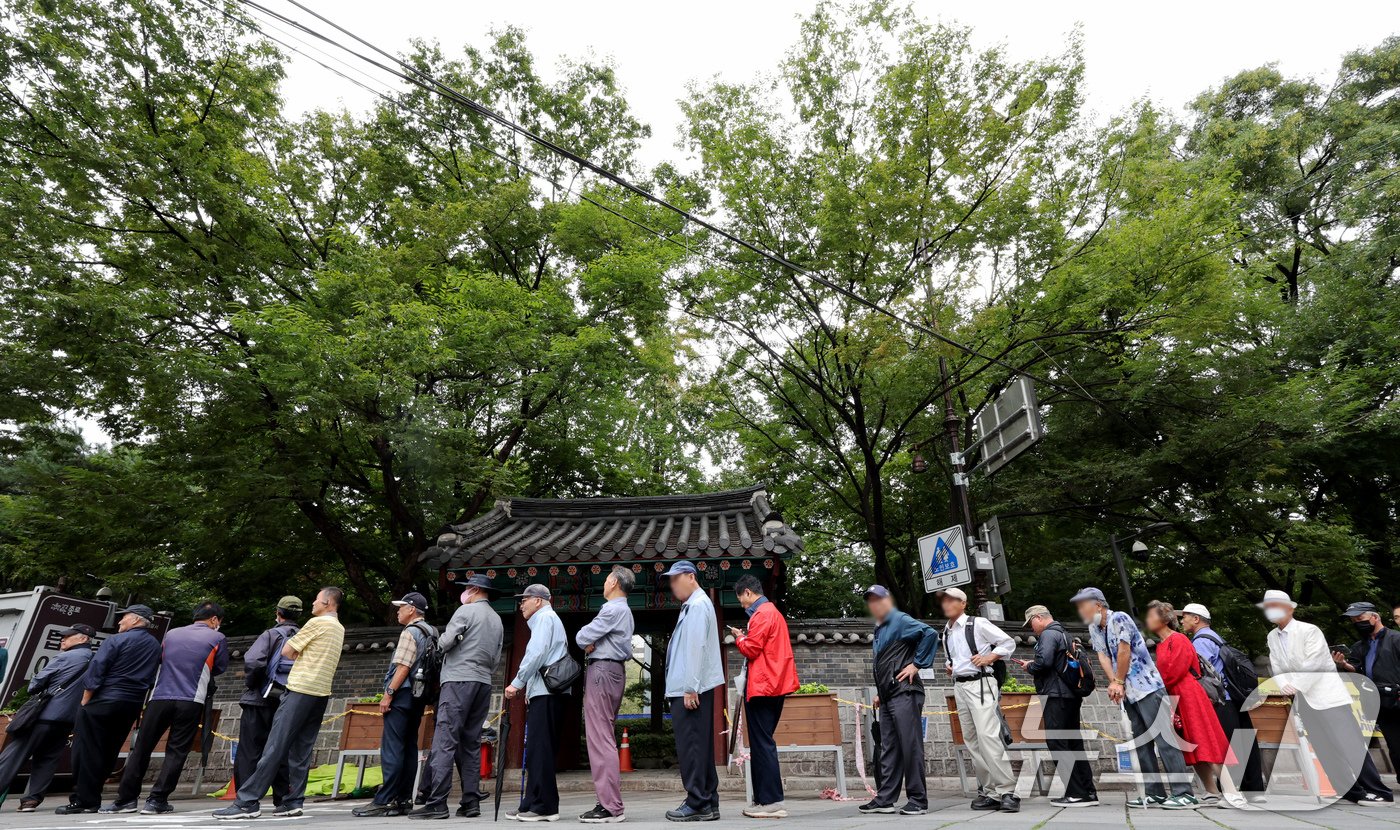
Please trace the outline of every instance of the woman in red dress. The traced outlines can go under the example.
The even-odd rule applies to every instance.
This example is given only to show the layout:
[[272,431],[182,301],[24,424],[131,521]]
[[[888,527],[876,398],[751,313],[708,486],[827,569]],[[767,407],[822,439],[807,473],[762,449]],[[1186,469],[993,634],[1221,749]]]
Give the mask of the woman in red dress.
[[[1202,806],[1216,805],[1242,808],[1248,804],[1239,794],[1224,764],[1234,762],[1230,747],[1209,697],[1198,680],[1199,658],[1190,639],[1179,631],[1179,620],[1170,604],[1154,600],[1148,607],[1146,621],[1149,631],[1160,640],[1156,648],[1156,664],[1169,696],[1175,701],[1174,723],[1181,740],[1186,763],[1194,767],[1207,791],[1201,802]],[[1222,802],[1220,785],[1226,793]]]

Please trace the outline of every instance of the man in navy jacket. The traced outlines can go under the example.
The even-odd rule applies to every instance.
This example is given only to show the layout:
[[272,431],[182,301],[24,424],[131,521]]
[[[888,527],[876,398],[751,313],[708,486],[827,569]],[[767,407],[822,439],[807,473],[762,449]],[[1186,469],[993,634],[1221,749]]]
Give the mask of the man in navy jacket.
[[82,682],[84,691],[73,734],[72,764],[76,783],[69,803],[55,809],[58,814],[96,813],[100,805],[102,786],[113,770],[122,746],[141,711],[142,705],[160,667],[161,643],[151,625],[156,613],[146,605],[133,605],[123,610],[118,625],[118,633],[104,640],[86,669]]
[[127,760],[116,800],[100,811],[106,813],[136,813],[143,779],[158,740],[169,730],[162,769],[140,813],[150,815],[173,812],[167,800],[177,785],[184,764],[202,722],[207,694],[211,691],[212,679],[227,670],[229,659],[226,637],[218,631],[225,611],[218,604],[205,601],[194,607],[194,624],[168,631],[164,639],[160,672]]
[[72,731],[83,689],[81,680],[94,653],[95,630],[90,626],[79,624],[59,632],[61,652],[29,681],[28,691],[31,696],[47,692],[51,696],[33,727],[18,734],[9,735],[0,758],[0,792],[6,791],[23,763],[28,759],[30,768],[27,790],[19,805],[19,812],[33,812],[42,801],[55,773],[60,756]]

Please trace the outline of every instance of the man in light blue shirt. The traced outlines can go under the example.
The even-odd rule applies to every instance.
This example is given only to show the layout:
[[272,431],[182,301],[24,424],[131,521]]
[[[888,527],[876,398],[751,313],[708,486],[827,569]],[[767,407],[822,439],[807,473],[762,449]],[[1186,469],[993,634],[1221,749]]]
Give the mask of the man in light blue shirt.
[[681,776],[688,797],[681,806],[666,813],[666,819],[673,821],[710,821],[719,819],[718,781],[714,755],[714,690],[724,684],[717,620],[712,602],[699,585],[695,565],[681,559],[662,575],[668,577],[674,598],[683,603],[667,654],[665,695],[669,699]]
[[565,714],[564,692],[559,694],[550,693],[541,672],[567,655],[567,637],[561,620],[553,609],[550,591],[545,585],[531,584],[517,597],[530,632],[530,638],[515,678],[505,690],[505,697],[512,700],[523,692],[527,700],[527,722],[526,781],[518,812],[506,814],[509,819],[529,822],[558,820],[559,816],[559,796],[556,778],[555,761]]

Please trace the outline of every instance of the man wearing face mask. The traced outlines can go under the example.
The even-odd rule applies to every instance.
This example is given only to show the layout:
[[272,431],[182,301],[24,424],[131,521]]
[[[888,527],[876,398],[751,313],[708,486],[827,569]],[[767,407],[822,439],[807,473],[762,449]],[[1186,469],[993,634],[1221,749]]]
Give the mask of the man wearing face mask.
[[1296,603],[1283,591],[1268,590],[1258,605],[1268,620],[1276,626],[1267,636],[1273,678],[1284,694],[1292,698],[1295,711],[1303,722],[1307,735],[1331,785],[1344,799],[1363,806],[1385,806],[1393,803],[1393,794],[1382,782],[1368,751],[1368,743],[1352,710],[1351,697],[1340,677],[1324,636],[1319,627],[1293,618]]
[[163,639],[160,671],[130,751],[115,801],[100,810],[104,813],[136,813],[144,776],[159,738],[169,731],[162,768],[145,804],[139,811],[146,815],[169,813],[175,809],[166,800],[174,790],[203,718],[205,697],[211,690],[212,679],[227,670],[229,659],[226,637],[218,631],[225,613],[219,604],[205,601],[194,607],[192,625],[170,630]]
[[478,791],[480,782],[480,733],[490,709],[492,678],[500,659],[503,640],[503,626],[500,616],[491,608],[490,600],[496,593],[485,574],[474,574],[465,582],[457,583],[463,590],[460,596],[461,605],[454,613],[438,641],[444,653],[434,736],[427,763],[423,789],[427,794],[424,805],[407,814],[412,819],[446,819],[448,815],[447,800],[451,790],[454,761],[461,771],[463,796],[457,815],[466,818],[479,817]]
[[1374,682],[1379,693],[1380,707],[1376,717],[1376,725],[1385,737],[1393,767],[1400,770],[1400,632],[1385,628],[1376,606],[1368,602],[1354,602],[1342,614],[1354,627],[1361,639],[1352,646],[1349,655],[1333,652],[1333,659],[1343,671],[1363,674]]

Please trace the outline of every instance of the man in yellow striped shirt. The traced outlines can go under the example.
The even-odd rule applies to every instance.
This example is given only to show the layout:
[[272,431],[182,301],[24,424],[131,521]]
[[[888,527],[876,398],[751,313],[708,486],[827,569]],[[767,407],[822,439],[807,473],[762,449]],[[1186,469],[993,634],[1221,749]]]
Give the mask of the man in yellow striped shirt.
[[284,646],[282,655],[295,661],[288,677],[287,690],[274,717],[269,738],[256,769],[247,781],[239,781],[236,801],[228,807],[214,812],[214,817],[220,819],[249,819],[260,817],[260,798],[267,792],[283,759],[287,760],[290,770],[290,789],[272,815],[280,817],[302,816],[307,779],[316,739],[330,696],[333,677],[342,652],[345,631],[338,619],[338,610],[344,599],[344,593],[337,587],[326,587],[319,592],[312,606],[312,618]]

